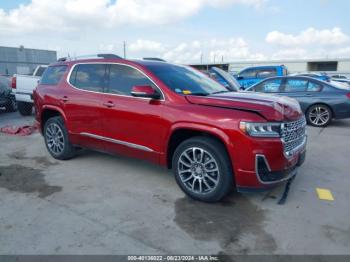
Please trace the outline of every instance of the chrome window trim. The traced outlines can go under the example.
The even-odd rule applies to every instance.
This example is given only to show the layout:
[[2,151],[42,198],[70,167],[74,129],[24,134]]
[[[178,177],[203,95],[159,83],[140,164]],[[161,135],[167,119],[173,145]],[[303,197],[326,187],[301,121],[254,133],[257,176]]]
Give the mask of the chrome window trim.
[[76,63],[72,66],[71,67],[69,72],[66,78],[66,82],[73,88],[78,90],[87,92],[100,94],[104,94],[122,97],[126,97],[145,100],[151,100],[151,98],[135,97],[131,95],[123,95],[111,93],[93,91],[81,89],[76,87],[71,83],[70,82],[70,78],[72,73],[74,69],[77,65],[102,64],[109,65],[113,65],[113,64],[125,66],[135,69],[138,71],[153,83],[160,92],[162,97],[162,98],[157,101],[165,101],[165,96],[162,90],[152,79],[139,69],[138,68],[131,65],[121,63],[113,62],[82,62],[80,63]]
[[155,152],[154,150],[150,148],[145,146],[132,143],[127,142],[125,141],[114,139],[107,137],[97,135],[85,132],[81,132],[80,135],[89,137],[105,141],[126,146],[132,148],[148,152]]

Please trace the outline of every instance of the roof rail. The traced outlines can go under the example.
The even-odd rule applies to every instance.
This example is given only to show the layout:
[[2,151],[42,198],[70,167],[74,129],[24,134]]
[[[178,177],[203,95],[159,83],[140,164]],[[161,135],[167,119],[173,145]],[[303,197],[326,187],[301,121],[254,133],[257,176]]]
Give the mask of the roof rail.
[[59,62],[72,61],[80,59],[87,59],[91,58],[91,59],[95,58],[114,59],[123,59],[123,58],[117,55],[113,54],[95,54],[91,55],[87,55],[71,57],[63,57],[58,59],[57,61]]
[[166,62],[164,59],[153,57],[144,57],[143,60],[157,61]]

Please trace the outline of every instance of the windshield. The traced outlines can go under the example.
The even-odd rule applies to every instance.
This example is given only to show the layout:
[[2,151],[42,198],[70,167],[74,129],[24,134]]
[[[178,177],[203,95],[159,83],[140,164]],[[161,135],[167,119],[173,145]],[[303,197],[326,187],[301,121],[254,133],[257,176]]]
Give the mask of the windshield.
[[202,73],[190,67],[178,65],[166,64],[159,65],[158,63],[153,65],[147,65],[147,68],[161,80],[165,84],[175,92],[179,94],[190,95],[207,95],[215,93],[224,92],[228,92],[228,90],[223,86]]

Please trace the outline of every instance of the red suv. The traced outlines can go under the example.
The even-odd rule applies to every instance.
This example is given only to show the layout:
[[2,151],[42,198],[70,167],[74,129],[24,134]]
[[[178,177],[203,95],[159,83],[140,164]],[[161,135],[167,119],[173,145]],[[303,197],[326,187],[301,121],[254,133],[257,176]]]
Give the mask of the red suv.
[[48,67],[34,93],[36,120],[40,126],[48,151],[54,158],[63,160],[72,158],[77,148],[81,147],[118,153],[137,158],[149,160],[172,169],[178,184],[183,191],[193,198],[209,202],[218,201],[223,197],[235,186],[238,191],[265,189],[293,177],[304,160],[306,143],[305,119],[298,103],[293,99],[268,95],[229,91],[218,83],[193,68],[159,61],[135,60],[127,60],[111,55],[99,55],[95,59],[73,60],[62,59]]

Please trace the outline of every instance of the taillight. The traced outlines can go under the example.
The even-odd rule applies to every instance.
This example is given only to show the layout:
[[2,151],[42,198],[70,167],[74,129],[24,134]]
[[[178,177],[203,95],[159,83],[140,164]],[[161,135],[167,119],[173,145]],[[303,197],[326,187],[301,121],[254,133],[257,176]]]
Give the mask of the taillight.
[[347,96],[350,100],[350,93],[348,93]]
[[12,77],[11,84],[12,89],[16,89],[16,77]]

